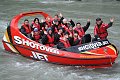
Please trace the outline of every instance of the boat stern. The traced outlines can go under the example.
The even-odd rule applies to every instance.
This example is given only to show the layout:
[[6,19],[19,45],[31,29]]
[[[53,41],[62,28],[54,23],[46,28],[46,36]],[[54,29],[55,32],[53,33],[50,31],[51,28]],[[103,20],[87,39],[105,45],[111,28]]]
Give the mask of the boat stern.
[[16,53],[19,53],[14,47],[12,44],[12,41],[10,39],[10,35],[9,31],[10,33],[9,29],[10,30],[9,26],[8,26],[4,34],[2,41],[3,45],[5,50]]

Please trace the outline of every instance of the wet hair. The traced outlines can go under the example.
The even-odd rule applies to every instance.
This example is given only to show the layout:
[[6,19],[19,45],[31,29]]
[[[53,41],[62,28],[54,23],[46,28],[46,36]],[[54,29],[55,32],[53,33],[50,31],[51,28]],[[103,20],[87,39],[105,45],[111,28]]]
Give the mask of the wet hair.
[[35,22],[37,19],[39,23],[39,18],[35,18],[33,22]]
[[30,22],[29,21],[28,19],[25,19],[24,22],[26,21]]
[[77,22],[76,25],[78,24],[82,25],[81,24],[80,22]]

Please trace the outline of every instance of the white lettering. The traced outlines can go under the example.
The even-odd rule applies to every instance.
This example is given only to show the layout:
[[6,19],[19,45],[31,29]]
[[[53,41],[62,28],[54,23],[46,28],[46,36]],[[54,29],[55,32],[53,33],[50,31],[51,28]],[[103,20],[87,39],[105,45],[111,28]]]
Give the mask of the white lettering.
[[44,46],[40,46],[41,51],[42,50],[45,50],[45,47]]
[[95,42],[97,43],[93,43],[82,46],[78,48],[79,51],[92,49],[97,48],[98,48],[103,45],[102,44],[101,42]]
[[51,47],[50,52],[54,52],[54,48],[53,50]]
[[55,53],[59,54],[59,51],[58,50],[54,50],[57,51]]
[[98,41],[97,46],[102,46],[102,44],[103,43],[99,42]]
[[32,42],[30,42],[29,45],[33,48],[35,48],[36,47],[34,43]]
[[30,57],[37,59],[45,61],[48,61],[47,55],[35,52],[32,51],[32,56]]
[[14,39],[15,43],[20,44],[22,44],[22,41],[20,37],[18,36],[14,36]]
[[34,48],[39,50],[39,49],[43,51],[51,52],[52,53],[59,54],[59,50],[58,49],[50,48],[52,47],[47,47],[43,45],[38,44],[40,43],[31,42],[28,40],[23,39],[18,36],[14,36],[14,39],[15,43],[24,45],[29,46],[32,48]]
[[108,41],[104,41],[103,44],[104,45],[109,44],[109,42]]
[[24,39],[22,39],[23,45],[25,45],[29,46],[29,41]]
[[39,44],[34,44],[36,45],[36,49],[38,49],[39,48]]
[[32,56],[33,54],[32,58],[33,56],[36,60],[37,58],[36,53],[32,51]]
[[52,52],[49,50],[51,50],[49,46],[49,48],[45,47],[46,51],[50,52],[48,51]]

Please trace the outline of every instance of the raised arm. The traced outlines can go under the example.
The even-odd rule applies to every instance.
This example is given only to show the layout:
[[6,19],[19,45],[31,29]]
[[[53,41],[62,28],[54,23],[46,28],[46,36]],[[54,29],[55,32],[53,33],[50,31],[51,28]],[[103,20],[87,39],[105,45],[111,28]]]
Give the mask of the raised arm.
[[109,23],[108,24],[108,28],[112,26],[114,21],[114,18],[111,18]]
[[87,22],[86,26],[83,27],[84,32],[86,32],[90,25],[90,19],[88,19]]

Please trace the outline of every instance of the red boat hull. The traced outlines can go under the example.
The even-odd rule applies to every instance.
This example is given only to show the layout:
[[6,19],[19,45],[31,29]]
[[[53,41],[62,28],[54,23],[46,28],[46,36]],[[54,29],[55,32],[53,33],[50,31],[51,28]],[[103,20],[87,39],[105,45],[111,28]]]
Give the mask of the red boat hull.
[[36,42],[26,37],[19,31],[18,26],[18,22],[21,18],[25,16],[29,16],[38,14],[43,15],[46,19],[46,17],[50,17],[51,19],[51,16],[50,16],[44,12],[40,11],[36,11],[38,12],[32,12],[22,13],[18,15],[13,18],[5,33],[2,41],[4,46],[5,50],[10,51],[16,53],[17,53],[26,57],[38,60],[40,60],[53,63],[67,65],[71,65],[85,67],[92,68],[96,68],[111,67],[112,65],[115,61],[118,56],[118,52],[116,48],[112,45],[108,45],[101,48],[97,48],[93,50],[89,50],[84,52],[78,53],[69,52],[60,50],[55,48],[49,47]]

